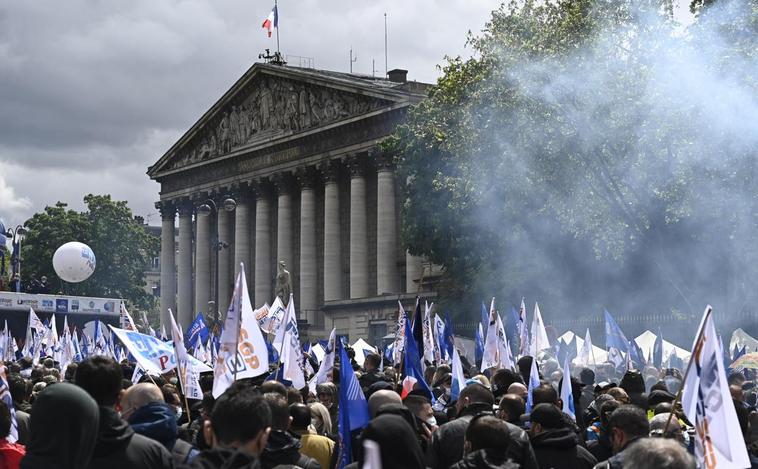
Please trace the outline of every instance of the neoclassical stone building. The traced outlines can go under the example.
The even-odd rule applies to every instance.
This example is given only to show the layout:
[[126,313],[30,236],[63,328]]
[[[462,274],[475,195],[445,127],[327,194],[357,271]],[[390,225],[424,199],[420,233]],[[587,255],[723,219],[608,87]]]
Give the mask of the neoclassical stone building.
[[[168,308],[173,308],[185,328],[197,312],[226,311],[240,263],[244,262],[251,299],[256,307],[273,300],[278,261],[284,262],[289,273],[303,335],[322,338],[334,327],[354,340],[360,336],[375,341],[392,330],[399,299],[410,306],[429,265],[407,254],[400,238],[398,184],[392,162],[380,149],[380,144],[405,117],[409,107],[423,98],[428,85],[406,81],[406,71],[393,70],[387,79],[270,64],[256,63],[147,171],[149,176],[161,184],[160,200],[156,205],[162,213],[160,298],[163,323]],[[178,244],[174,242],[177,215],[178,219]]]

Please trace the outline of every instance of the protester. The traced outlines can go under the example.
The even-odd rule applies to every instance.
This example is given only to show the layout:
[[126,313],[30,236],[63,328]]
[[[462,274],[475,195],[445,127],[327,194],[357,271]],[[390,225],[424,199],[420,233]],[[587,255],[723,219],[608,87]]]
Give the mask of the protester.
[[327,469],[333,467],[336,462],[335,442],[324,436],[316,434],[311,425],[312,418],[310,409],[304,404],[291,404],[289,408],[291,419],[290,431],[300,439],[300,453],[316,460],[323,469]]
[[[136,433],[119,415],[117,407],[122,393],[122,372],[118,363],[113,359],[103,356],[95,356],[82,361],[77,368],[76,383],[93,397],[99,406],[99,430],[92,460],[87,467],[91,469],[114,469],[140,467],[145,469],[174,467],[173,460],[169,451],[156,441]],[[34,417],[34,408],[31,415]],[[32,419],[31,426],[35,425]]]
[[613,454],[613,446],[610,438],[609,425],[610,417],[614,411],[622,405],[622,404],[614,400],[608,395],[603,395],[607,398],[601,407],[599,420],[587,431],[589,436],[591,428],[594,438],[588,438],[587,445],[588,451],[599,461],[604,461],[610,458]]
[[190,444],[178,438],[178,428],[176,415],[173,408],[164,402],[164,395],[158,387],[151,383],[140,383],[131,387],[126,391],[121,399],[121,415],[130,425],[135,432],[159,442],[170,451],[176,465],[188,463],[200,452]]
[[291,418],[287,400],[275,393],[268,393],[263,396],[270,408],[271,414],[271,427],[266,446],[261,454],[261,466],[265,469],[272,469],[277,466],[284,465],[293,465],[305,469],[321,469],[319,463],[314,459],[300,452],[301,445],[300,440],[289,433]]
[[12,419],[11,412],[7,405],[0,403],[0,469],[18,469],[21,460],[25,454],[25,447],[20,444],[8,441],[13,423]]
[[310,410],[314,428],[316,432],[316,434],[324,436],[329,436],[333,434],[332,432],[331,419],[328,411],[325,406],[318,402],[307,404]]
[[610,439],[612,446],[614,455],[606,461],[598,464],[595,468],[602,469],[620,469],[624,467],[624,459],[626,454],[626,450],[640,440],[649,436],[649,424],[645,412],[637,406],[631,405],[622,405],[611,414],[608,424]]
[[29,442],[26,448],[26,454],[21,461],[20,468],[25,469],[80,469],[89,467],[98,437],[99,421],[98,405],[92,397],[80,388],[72,384],[62,383],[48,388],[39,395],[33,407],[30,422]]
[[[362,432],[362,439],[374,441],[379,445],[381,457],[382,468],[403,469],[424,469],[425,465],[422,450],[412,428],[405,419],[397,415],[385,414],[374,418]],[[358,468],[362,467],[364,460],[363,451],[359,451]]]
[[659,469],[696,469],[695,459],[686,451],[684,447],[671,440],[652,438],[642,440],[631,447],[626,452],[624,466],[626,468],[640,468],[647,467]]
[[509,460],[507,454],[507,449],[510,445],[510,433],[507,425],[504,421],[489,415],[483,414],[473,418],[465,432],[464,458],[456,464],[452,465],[450,469],[518,469],[519,465]]
[[520,425],[521,423],[520,417],[525,413],[525,402],[518,394],[505,394],[500,401],[498,408],[498,417],[505,421],[514,425]]
[[364,372],[359,380],[360,385],[364,392],[373,384],[379,381],[387,381],[387,378],[379,368],[381,361],[381,356],[375,353],[370,353],[365,357],[364,364]]
[[528,416],[530,423],[529,433],[532,446],[539,465],[540,469],[573,469],[592,468],[597,462],[594,456],[581,446],[572,428],[566,426],[562,413],[555,405],[546,403],[536,405]]

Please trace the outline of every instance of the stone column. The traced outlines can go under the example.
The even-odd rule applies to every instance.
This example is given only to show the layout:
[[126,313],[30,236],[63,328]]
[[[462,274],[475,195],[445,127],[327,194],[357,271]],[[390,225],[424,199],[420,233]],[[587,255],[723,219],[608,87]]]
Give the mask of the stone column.
[[240,263],[244,263],[247,284],[249,290],[250,282],[253,276],[251,272],[252,267],[251,258],[251,246],[250,233],[251,229],[250,218],[250,201],[247,192],[247,185],[234,197],[237,203],[235,211],[235,237],[234,260],[234,282],[240,270]]
[[315,175],[307,168],[297,174],[297,178],[300,188],[300,239],[299,294],[298,299],[299,309],[305,313],[303,317],[313,326],[317,323],[316,311],[318,306],[317,293],[318,289],[317,280],[316,237],[316,200],[314,187],[315,183]]
[[[196,309],[193,314],[201,310],[204,314],[208,312],[207,308],[210,297],[211,276],[210,263],[211,250],[210,231],[211,218],[210,214],[203,215],[196,212],[196,237],[195,260],[195,301]],[[191,324],[182,322],[181,327],[186,328]]]
[[256,201],[255,250],[255,271],[254,294],[254,304],[258,307],[266,303],[270,304],[273,300],[271,288],[272,282],[271,268],[272,264],[271,259],[270,232],[271,226],[269,197],[270,193],[269,188],[265,182],[260,182],[254,186]]
[[223,207],[223,198],[216,200],[217,212],[217,222],[218,242],[216,248],[218,253],[217,270],[217,307],[218,317],[223,320],[226,316],[233,289],[233,281],[231,277],[231,224],[233,213],[226,211]]
[[166,327],[170,327],[170,320],[168,314],[168,309],[176,310],[176,282],[175,259],[175,222],[176,208],[171,202],[165,201],[161,201],[156,204],[156,208],[160,210],[162,219],[161,238],[161,249],[160,262],[161,266],[160,275],[160,321],[162,326]]
[[[289,178],[283,174],[279,174],[274,181],[278,195],[278,203],[277,207],[278,211],[277,228],[277,257],[275,261],[278,266],[278,262],[285,262],[286,268],[292,273],[293,266],[292,261],[293,257],[292,244],[293,236],[292,219],[291,184]],[[288,299],[282,298],[282,301],[286,304]]]
[[386,155],[378,155],[376,160],[377,166],[377,271],[377,294],[390,293],[395,294],[399,293],[399,274],[397,266],[397,244],[395,198],[395,176],[392,158]]
[[179,206],[179,230],[178,275],[178,311],[174,312],[175,316],[180,323],[188,325],[190,324],[194,315],[193,306],[192,288],[193,284],[192,259],[192,242],[193,232],[192,221],[193,207],[188,201]]
[[325,201],[324,210],[324,300],[338,300],[343,299],[342,283],[341,236],[339,190],[338,176],[340,167],[335,163],[331,163],[323,169]]
[[418,282],[421,277],[423,268],[422,264],[423,260],[421,257],[414,256],[406,251],[406,293],[417,293],[419,288]]
[[350,285],[350,298],[364,298],[369,295],[368,276],[369,269],[368,262],[367,222],[366,209],[366,193],[365,170],[360,161],[354,160],[349,163],[350,175],[350,251],[350,271],[349,275]]

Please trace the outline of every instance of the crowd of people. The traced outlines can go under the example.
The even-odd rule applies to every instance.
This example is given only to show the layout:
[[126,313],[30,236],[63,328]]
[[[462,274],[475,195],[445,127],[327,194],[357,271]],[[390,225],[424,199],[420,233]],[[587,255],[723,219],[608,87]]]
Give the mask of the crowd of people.
[[[215,400],[211,392],[213,373],[201,375],[202,400],[186,401],[173,372],[163,376],[145,376],[133,384],[134,364],[98,355],[69,365],[62,374],[51,357],[36,365],[28,358],[6,363],[6,375],[13,408],[0,404],[0,468],[175,468],[301,468],[308,469],[341,467],[344,460],[354,461],[347,467],[430,469],[517,468],[535,469],[588,468],[695,468],[692,446],[695,432],[675,397],[683,383],[679,369],[616,370],[611,364],[571,369],[572,415],[564,412],[561,372],[556,359],[544,358],[538,366],[539,384],[528,393],[533,357],[521,357],[514,369],[491,369],[484,373],[466,363],[465,387],[452,392],[453,378],[449,365],[427,366],[423,377],[431,385],[432,399],[422,388],[403,393],[397,367],[384,366],[381,356],[369,353],[361,367],[350,357],[351,363],[335,363],[330,382],[299,390],[262,377],[237,381]],[[348,459],[340,458],[345,436],[339,429],[340,367],[351,366],[367,400],[370,417],[369,425],[350,435],[352,452]],[[733,371],[727,379],[743,436],[758,468],[758,414],[756,410],[756,377],[752,370]],[[371,455],[365,442],[376,442],[379,453]]]

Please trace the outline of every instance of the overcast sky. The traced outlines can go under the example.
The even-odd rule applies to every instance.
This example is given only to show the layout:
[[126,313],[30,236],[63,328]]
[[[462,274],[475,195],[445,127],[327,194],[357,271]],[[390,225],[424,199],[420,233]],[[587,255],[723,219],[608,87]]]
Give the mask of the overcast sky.
[[[260,27],[273,5],[273,0],[131,0],[124,2],[93,0],[41,1],[0,2],[0,218],[12,227],[59,199],[80,210],[86,193],[109,194],[120,200],[127,200],[136,214],[146,216],[152,225],[160,222],[153,205],[158,198],[159,186],[148,179],[144,172],[249,68],[263,49],[276,46]],[[465,46],[467,31],[479,32],[499,2],[488,0],[371,0],[279,0],[281,48],[284,54],[314,58],[316,68],[348,71],[350,46],[356,52],[355,72],[371,74],[373,58],[380,75],[384,72],[384,12],[388,15],[389,68],[408,68],[410,79],[432,82],[438,77],[437,67],[446,55],[470,55]]]

